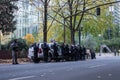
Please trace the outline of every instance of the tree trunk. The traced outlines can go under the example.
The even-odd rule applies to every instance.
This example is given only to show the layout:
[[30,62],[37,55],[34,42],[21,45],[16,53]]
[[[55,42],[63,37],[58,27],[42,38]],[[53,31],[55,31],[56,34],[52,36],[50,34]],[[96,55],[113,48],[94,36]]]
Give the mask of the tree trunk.
[[[75,36],[75,34],[72,22],[72,18],[73,19],[71,15],[70,17],[70,27],[71,39],[71,44],[75,44],[74,34]],[[69,6],[70,15],[74,14],[73,13],[72,8],[73,1],[72,0],[68,0]]]
[[44,17],[43,30],[43,41],[46,42],[47,42],[47,3],[48,5],[47,0],[45,0],[44,5]]
[[71,30],[71,44],[75,44],[75,31],[73,30]]

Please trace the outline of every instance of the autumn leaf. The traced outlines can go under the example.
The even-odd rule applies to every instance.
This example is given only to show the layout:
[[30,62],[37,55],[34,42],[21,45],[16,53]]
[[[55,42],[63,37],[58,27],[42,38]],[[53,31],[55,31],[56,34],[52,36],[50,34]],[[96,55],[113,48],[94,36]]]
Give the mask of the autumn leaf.
[[32,44],[32,42],[33,44],[35,40],[32,34],[28,34],[24,37],[27,42],[28,45]]

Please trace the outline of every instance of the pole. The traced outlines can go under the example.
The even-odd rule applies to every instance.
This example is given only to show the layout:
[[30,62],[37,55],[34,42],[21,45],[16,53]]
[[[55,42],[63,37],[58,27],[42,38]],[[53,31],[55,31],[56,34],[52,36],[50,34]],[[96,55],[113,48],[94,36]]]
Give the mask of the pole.
[[64,37],[64,44],[66,41],[66,33],[65,22],[65,17],[64,20],[64,34],[63,39]]
[[78,31],[79,39],[79,45],[81,45],[81,34],[80,27]]

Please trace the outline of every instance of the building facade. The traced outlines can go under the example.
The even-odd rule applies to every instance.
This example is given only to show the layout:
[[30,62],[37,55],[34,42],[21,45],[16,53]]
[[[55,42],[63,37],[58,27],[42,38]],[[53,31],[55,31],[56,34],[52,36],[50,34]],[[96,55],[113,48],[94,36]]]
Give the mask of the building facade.
[[114,19],[114,23],[120,27],[120,6],[119,8],[120,4],[120,3],[116,3],[114,6],[113,13]]
[[27,34],[30,34],[38,32],[39,26],[39,11],[37,11],[35,6],[30,3],[30,0],[20,0],[17,2],[18,10],[16,14],[15,13],[17,22],[16,27],[17,28],[12,35],[12,37],[19,38],[21,38]]

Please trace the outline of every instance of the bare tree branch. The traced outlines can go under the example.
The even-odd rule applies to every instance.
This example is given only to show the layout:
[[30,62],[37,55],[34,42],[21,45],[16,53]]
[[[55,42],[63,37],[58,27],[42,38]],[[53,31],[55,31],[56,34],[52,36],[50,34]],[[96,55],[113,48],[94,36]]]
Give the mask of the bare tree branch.
[[[48,28],[48,32],[53,23],[55,19],[55,18],[58,14],[57,12],[53,19],[49,27]],[[64,6],[65,6],[67,2],[63,5],[63,6],[58,9],[58,11],[61,11]]]
[[[75,31],[79,29],[77,28],[80,28],[80,25],[81,23],[85,12],[83,12],[81,15],[81,17],[77,26],[75,30]],[[85,0],[84,0],[83,11],[85,10],[86,7],[85,6],[86,2],[85,4]]]
[[[50,15],[48,13],[48,16],[52,18],[57,22],[63,25],[65,24],[61,22]],[[68,26],[66,25],[65,25],[66,27]]]
[[91,10],[98,7],[107,5],[112,4],[114,4],[120,2],[120,1],[115,1],[111,2],[103,4],[98,5],[84,10],[76,13],[72,15],[66,17],[64,18],[68,18],[72,16],[77,15],[83,12],[85,12],[89,10]]
[[[77,15],[74,15],[74,22],[73,27],[75,28],[76,23],[76,19]],[[75,13],[77,13],[78,9],[78,5],[76,5]],[[75,3],[78,4],[79,0]]]

